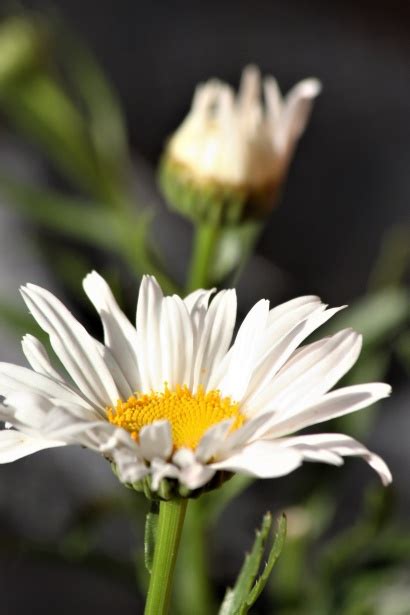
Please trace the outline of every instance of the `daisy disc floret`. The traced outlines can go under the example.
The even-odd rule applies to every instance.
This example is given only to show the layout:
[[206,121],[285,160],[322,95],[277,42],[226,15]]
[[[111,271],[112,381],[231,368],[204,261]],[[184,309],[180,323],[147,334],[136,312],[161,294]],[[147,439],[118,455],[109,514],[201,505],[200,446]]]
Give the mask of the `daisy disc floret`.
[[231,86],[215,78],[197,86],[190,111],[180,126],[170,138],[164,153],[160,171],[161,185],[170,204],[189,217],[210,222],[221,221],[228,223],[235,223],[243,218],[263,216],[272,209],[292,158],[297,142],[304,131],[308,121],[313,101],[322,87],[317,79],[309,78],[297,83],[284,98],[275,79],[269,75],[262,80],[257,66],[248,66],[244,70],[237,95]]
[[78,443],[98,452],[111,461],[122,482],[163,498],[185,495],[218,484],[226,474],[241,472],[265,479],[289,474],[306,460],[341,465],[345,456],[361,456],[377,471],[385,485],[392,479],[384,461],[350,436],[334,433],[291,435],[308,427],[364,408],[391,393],[388,384],[371,383],[330,390],[354,364],[361,350],[361,336],[349,329],[319,341],[301,346],[307,337],[341,308],[328,309],[316,296],[303,296],[271,309],[267,300],[261,300],[249,311],[234,337],[236,314],[235,290],[214,291],[198,290],[183,299],[177,296],[164,296],[155,278],[148,276],[142,279],[137,306],[136,327],[123,314],[105,280],[94,271],[84,279],[84,289],[100,316],[104,332],[104,344],[92,337],[55,296],[43,288],[29,284],[21,289],[24,300],[40,327],[49,335],[51,347],[67,373],[63,376],[52,364],[42,343],[31,335],[23,337],[23,350],[32,369],[0,363],[0,393],[4,398],[0,416],[11,428],[0,431],[0,463],[10,462],[43,449]]

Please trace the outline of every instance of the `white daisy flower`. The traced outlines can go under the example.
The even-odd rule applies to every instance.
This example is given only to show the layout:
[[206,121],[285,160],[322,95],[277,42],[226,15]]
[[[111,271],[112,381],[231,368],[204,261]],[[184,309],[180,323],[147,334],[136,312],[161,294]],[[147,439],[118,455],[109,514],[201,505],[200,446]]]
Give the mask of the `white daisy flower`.
[[144,484],[154,491],[173,484],[174,493],[186,494],[215,481],[225,472],[242,472],[256,477],[270,478],[289,474],[306,460],[341,465],[345,456],[362,456],[379,474],[384,484],[391,482],[391,474],[383,460],[354,439],[342,434],[290,435],[305,428],[363,408],[390,394],[390,386],[379,383],[355,385],[328,392],[354,364],[360,351],[362,337],[350,329],[298,348],[307,337],[341,308],[329,309],[315,296],[300,297],[271,309],[267,300],[260,300],[245,317],[232,343],[236,317],[236,295],[234,290],[222,290],[211,299],[213,291],[198,290],[184,299],[177,296],[164,296],[154,277],[144,277],[140,287],[135,328],[120,309],[104,279],[94,272],[85,277],[84,289],[101,318],[104,331],[104,345],[93,338],[55,296],[32,283],[22,288],[22,295],[35,320],[49,336],[51,345],[66,373],[64,377],[52,364],[40,340],[28,335],[23,338],[23,350],[32,369],[5,363],[0,363],[0,393],[5,397],[0,414],[13,428],[0,432],[0,463],[10,462],[43,449],[77,443],[101,453],[113,463],[123,483]]
[[[291,161],[295,147],[307,124],[314,99],[320,92],[321,86],[317,79],[308,78],[295,85],[286,96],[282,97],[276,80],[269,75],[263,79],[264,101],[262,95],[262,82],[258,67],[249,66],[244,69],[238,95],[227,83],[213,79],[197,87],[191,109],[187,116],[168,142],[161,175],[164,190],[171,203],[193,216],[208,215],[207,204],[215,209],[219,197],[225,208],[240,209],[238,202],[250,204],[256,213],[269,209]],[[191,193],[196,190],[202,193],[202,199],[193,199]],[[203,207],[199,212],[192,210]]]

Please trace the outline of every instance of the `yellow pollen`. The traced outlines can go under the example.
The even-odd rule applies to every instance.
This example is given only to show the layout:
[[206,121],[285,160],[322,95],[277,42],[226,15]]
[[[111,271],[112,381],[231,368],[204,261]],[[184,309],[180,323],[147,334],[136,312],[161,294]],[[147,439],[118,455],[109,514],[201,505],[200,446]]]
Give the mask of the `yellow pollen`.
[[173,392],[166,386],[163,392],[154,392],[132,396],[126,401],[119,400],[114,408],[112,407],[107,408],[107,417],[110,422],[129,431],[134,440],[138,441],[140,429],[145,426],[159,420],[168,420],[171,426],[174,450],[183,447],[195,449],[207,429],[220,422],[227,419],[233,419],[231,431],[238,429],[244,422],[245,416],[241,414],[238,403],[233,403],[230,397],[221,397],[219,390],[204,391],[202,387],[193,395],[185,384],[184,386],[177,386]]

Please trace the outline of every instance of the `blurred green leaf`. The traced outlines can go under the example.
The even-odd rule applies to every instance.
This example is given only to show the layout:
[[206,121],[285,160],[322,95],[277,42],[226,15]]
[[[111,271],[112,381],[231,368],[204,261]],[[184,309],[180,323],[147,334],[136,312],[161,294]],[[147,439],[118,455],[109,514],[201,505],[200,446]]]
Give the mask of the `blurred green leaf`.
[[74,95],[83,105],[89,135],[97,155],[97,162],[100,172],[100,183],[108,201],[119,210],[135,209],[135,196],[132,189],[131,180],[131,163],[124,115],[119,98],[90,51],[78,40],[78,39],[62,30],[61,60],[66,72],[68,84],[72,86]]
[[346,310],[337,315],[325,329],[326,333],[331,333],[346,327],[351,327],[363,334],[366,345],[378,344],[388,339],[406,322],[410,314],[410,299],[409,294],[405,288],[388,288],[365,296],[357,301]]
[[383,531],[388,525],[393,509],[392,494],[391,489],[386,489],[379,486],[367,489],[362,513],[355,525],[340,533],[327,544],[321,558],[321,567],[323,578],[334,578],[348,570],[349,574],[353,574],[355,569],[361,566],[365,560],[369,559]]
[[84,119],[57,81],[47,74],[40,72],[33,72],[16,81],[8,84],[0,90],[0,107],[21,132],[26,135],[43,149],[52,162],[69,177],[77,182],[95,196],[104,197],[101,193],[101,179],[98,167],[94,148]]
[[262,573],[256,581],[256,579],[264,553],[267,541],[270,535],[272,523],[272,516],[268,512],[264,517],[261,528],[256,533],[256,537],[251,552],[245,556],[245,560],[234,587],[227,590],[224,600],[219,611],[219,615],[245,615],[261,594],[267,582],[271,572],[282,550],[284,544],[286,533],[286,519],[284,515],[280,518],[269,556]]
[[218,283],[225,279],[234,270],[241,267],[246,261],[260,232],[261,226],[260,222],[249,221],[242,224],[226,227],[221,230],[214,256],[210,269],[209,277],[214,283]]
[[151,574],[155,548],[159,515],[159,502],[153,501],[150,509],[146,516],[144,539],[144,560],[146,569],[150,575]]
[[88,119],[88,125],[97,150],[110,164],[117,167],[123,165],[128,159],[128,142],[124,116],[118,96],[89,50],[77,39],[70,34],[63,32],[62,60],[67,70],[69,82],[73,85],[76,92],[80,97],[85,106],[85,112]]
[[401,335],[397,343],[396,348],[399,358],[407,371],[410,373],[410,331],[406,331],[405,333]]
[[390,287],[398,287],[401,283],[410,264],[410,226],[395,226],[387,232],[382,244],[381,250],[375,264],[369,280],[369,288],[374,291]]
[[0,22],[0,89],[4,88],[10,81],[14,81],[29,71],[35,70],[43,63],[47,41],[46,32],[38,20],[28,19],[20,15],[8,17]]
[[33,221],[50,230],[61,232],[78,240],[82,240],[104,248],[113,248],[117,240],[116,236],[119,231],[119,216],[102,209],[98,204],[75,198],[66,196],[54,191],[25,184],[0,172],[0,193],[4,198],[5,204],[13,207]]

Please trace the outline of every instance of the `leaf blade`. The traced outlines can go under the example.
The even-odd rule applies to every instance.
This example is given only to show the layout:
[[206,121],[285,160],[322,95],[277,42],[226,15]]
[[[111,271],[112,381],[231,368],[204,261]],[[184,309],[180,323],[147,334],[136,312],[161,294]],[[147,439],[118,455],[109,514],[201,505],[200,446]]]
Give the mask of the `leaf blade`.
[[266,542],[269,535],[272,523],[272,516],[269,512],[264,515],[261,527],[256,533],[256,537],[251,550],[245,557],[245,559],[233,588],[227,590],[218,615],[234,615],[239,612],[243,605],[245,604],[259,569],[264,552]]

